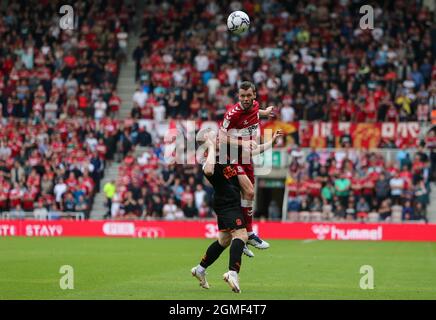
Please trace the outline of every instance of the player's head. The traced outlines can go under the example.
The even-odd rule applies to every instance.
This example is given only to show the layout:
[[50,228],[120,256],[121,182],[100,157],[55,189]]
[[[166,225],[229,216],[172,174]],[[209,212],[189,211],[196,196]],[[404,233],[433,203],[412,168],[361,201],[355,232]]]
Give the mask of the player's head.
[[256,98],[256,91],[255,86],[252,82],[248,81],[243,81],[239,86],[238,95],[239,101],[244,109],[248,109],[252,107],[253,103],[253,102]]

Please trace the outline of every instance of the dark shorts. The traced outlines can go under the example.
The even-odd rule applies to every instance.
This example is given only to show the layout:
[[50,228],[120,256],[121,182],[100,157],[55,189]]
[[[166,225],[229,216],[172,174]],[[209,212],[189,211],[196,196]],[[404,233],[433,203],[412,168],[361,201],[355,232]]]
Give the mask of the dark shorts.
[[245,221],[243,216],[242,211],[239,207],[234,209],[215,210],[216,214],[217,214],[218,230],[221,231],[227,231],[246,228]]

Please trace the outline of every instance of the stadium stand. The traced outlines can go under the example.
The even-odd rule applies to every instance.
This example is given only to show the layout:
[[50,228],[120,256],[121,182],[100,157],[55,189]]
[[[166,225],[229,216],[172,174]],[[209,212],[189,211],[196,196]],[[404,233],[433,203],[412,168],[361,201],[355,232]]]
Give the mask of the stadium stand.
[[88,217],[95,192],[99,191],[100,180],[104,173],[105,162],[113,159],[118,135],[117,126],[118,120],[108,116],[117,111],[120,102],[115,92],[120,63],[123,58],[123,49],[119,41],[129,29],[129,8],[120,1],[82,1],[74,8],[82,19],[73,30],[60,30],[57,14],[61,3],[45,1],[28,1],[24,2],[12,2],[1,12],[0,27],[0,105],[1,109],[0,122],[0,212],[6,218],[33,216],[37,218]]
[[410,153],[399,154],[396,160],[387,162],[381,154],[366,151],[360,152],[353,149],[348,149],[332,151],[321,151],[313,150],[304,158],[301,153],[291,157],[290,173],[288,177],[288,196],[287,201],[288,219],[295,221],[346,220],[376,221],[421,220],[426,221],[426,209],[429,203],[430,183],[428,182],[429,166],[428,156],[421,147],[411,159]]
[[[132,118],[160,122],[164,120],[179,119],[221,120],[227,106],[232,103],[238,81],[244,78],[253,79],[258,88],[258,99],[263,107],[273,104],[279,107],[280,120],[287,123],[298,121],[343,121],[361,123],[431,121],[431,112],[436,106],[436,68],[434,64],[435,41],[431,39],[432,12],[420,3],[408,7],[405,2],[387,2],[384,7],[375,5],[376,20],[379,26],[372,30],[364,31],[359,28],[359,4],[346,2],[336,3],[326,2],[316,6],[307,1],[286,4],[266,1],[253,5],[248,2],[229,1],[206,3],[188,1],[183,3],[173,2],[163,4],[159,10],[152,4],[145,8],[141,41],[131,56],[136,61],[136,78],[139,84],[133,96]],[[419,147],[416,143],[395,138],[382,139],[376,147],[389,148],[401,147],[403,158],[387,163],[379,153],[351,150],[326,153],[311,152],[299,165],[290,152],[288,218],[294,220],[399,220],[425,220],[431,186],[429,181],[432,174],[428,152],[419,148],[417,157],[411,158],[412,153],[405,147]],[[260,19],[247,37],[235,40],[225,32],[224,17],[229,6],[234,10],[242,8],[250,15]],[[182,182],[172,186],[176,194],[191,193],[193,185],[188,186],[182,176]],[[146,211],[161,217],[164,200],[155,196],[159,213],[153,212],[153,204],[145,205]],[[175,196],[174,216],[180,217],[181,197]],[[310,147],[303,134],[294,140],[299,146]],[[156,184],[145,181],[140,186],[154,189]],[[171,28],[165,24],[164,16],[171,16]],[[149,151],[145,157],[155,161],[156,155]],[[136,201],[146,203],[136,191]],[[156,138],[154,144],[160,148],[162,141]],[[162,169],[163,164],[158,164],[151,170]],[[168,190],[168,198],[174,198],[175,194]],[[120,170],[120,176],[125,177],[125,172]]]
[[[201,177],[199,166],[167,165],[164,160],[165,143],[155,129],[161,123],[177,120],[220,121],[229,105],[233,104],[238,82],[245,78],[255,81],[260,106],[276,105],[278,120],[285,124],[304,123],[313,124],[319,121],[379,124],[383,122],[403,123],[418,122],[422,126],[436,125],[436,83],[434,14],[425,2],[389,1],[373,4],[376,24],[373,30],[359,29],[359,3],[355,1],[321,1],[315,5],[312,1],[281,2],[277,1],[187,1],[145,2],[138,45],[128,51],[129,17],[134,16],[131,8],[115,1],[85,2],[79,11],[88,18],[81,20],[75,33],[59,31],[49,18],[20,37],[11,37],[22,32],[22,25],[33,23],[28,9],[21,11],[18,4],[8,8],[0,25],[2,31],[0,87],[4,125],[23,120],[26,127],[38,118],[37,126],[70,122],[77,132],[76,145],[83,144],[87,160],[93,153],[101,162],[116,162],[116,191],[111,194],[107,217],[122,218],[167,219],[206,218],[214,215],[210,208],[211,190]],[[299,149],[290,150],[287,186],[290,195],[287,208],[287,219],[304,221],[326,219],[342,220],[389,221],[425,219],[436,161],[431,133],[425,149],[419,147],[419,139],[404,142],[396,138],[381,139],[376,148],[398,148],[401,156],[393,162],[383,159],[380,152],[352,149],[352,137],[341,137],[341,149],[330,152],[304,149],[304,167],[293,158]],[[125,105],[114,90],[123,60],[134,60],[137,87],[132,90],[130,116],[120,121],[116,115]],[[242,8],[255,20],[248,35],[242,38],[231,37],[224,23],[227,12]],[[309,148],[311,132],[302,130],[292,139],[297,147]],[[54,189],[59,177],[69,178],[69,169],[59,174],[55,169],[63,159],[53,161]],[[36,13],[52,16],[56,10],[53,4],[50,11],[36,5]],[[92,176],[97,192],[104,170],[102,164],[98,177]],[[89,194],[85,199],[89,213],[93,197]],[[8,138],[1,145],[0,154],[9,152],[3,145],[12,139]],[[58,135],[47,129],[48,142]],[[325,136],[323,146],[336,147]],[[34,57],[33,67],[28,69],[29,55]],[[70,208],[71,196],[62,199]],[[42,29],[51,31],[48,35],[37,33]],[[296,184],[301,194],[292,194]],[[75,170],[77,177],[85,173]],[[75,205],[80,200],[73,195]],[[61,145],[67,141],[61,137]]]

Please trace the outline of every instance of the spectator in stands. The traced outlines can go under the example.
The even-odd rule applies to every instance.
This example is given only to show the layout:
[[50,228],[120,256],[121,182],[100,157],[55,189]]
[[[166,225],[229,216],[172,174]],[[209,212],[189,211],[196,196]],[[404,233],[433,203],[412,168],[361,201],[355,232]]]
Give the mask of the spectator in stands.
[[189,199],[185,206],[183,208],[183,212],[185,217],[191,219],[199,217],[199,211],[202,207],[203,205],[203,201],[198,209],[196,205],[195,205],[192,199]]
[[12,209],[10,211],[10,217],[14,219],[23,219],[25,218],[25,214],[24,210],[22,210],[21,204],[17,204],[16,206],[12,207]]
[[62,204],[62,211],[73,212],[75,211],[75,207],[76,203],[73,195],[70,191],[65,194],[64,200]]
[[350,181],[345,174],[341,174],[336,178],[334,182],[335,188],[335,193],[338,197],[342,205],[342,207],[346,206],[348,202],[348,198],[350,193],[350,188],[351,184]]
[[427,217],[427,213],[424,207],[423,206],[420,202],[416,202],[414,209],[414,218],[417,220],[423,220],[427,223],[428,222]]
[[47,208],[44,207],[42,203],[38,202],[37,201],[36,207],[33,211],[33,216],[34,214],[35,219],[40,220],[46,220],[48,216],[48,212]]
[[82,194],[78,199],[76,203],[75,210],[77,212],[82,212],[86,217],[88,214],[88,203],[86,199]]
[[395,172],[393,177],[390,179],[390,183],[391,195],[394,204],[399,204],[405,185],[403,178],[401,178],[398,172]]
[[135,219],[138,217],[139,213],[138,202],[133,198],[133,194],[130,190],[126,192],[126,197],[123,203],[124,213],[123,217],[127,219]]
[[378,179],[375,184],[375,194],[379,205],[389,196],[390,190],[390,183],[389,179],[386,178],[385,173],[381,172]]
[[349,198],[348,207],[346,209],[346,220],[354,220],[356,217],[356,213],[355,204],[353,198],[351,198],[350,200]]
[[202,204],[206,201],[206,192],[202,184],[197,184],[195,194],[194,193],[195,201],[195,205],[198,210],[200,209]]
[[323,188],[322,187],[321,193],[323,200],[329,202],[327,203],[331,203],[335,194],[335,189],[332,184],[330,180],[329,180]]
[[152,202],[151,213],[153,217],[158,218],[166,218],[164,217],[163,216],[163,208],[162,201],[161,197],[157,195],[153,195],[152,200],[153,200]]
[[391,208],[391,221],[394,222],[401,222],[403,214],[403,207],[401,204],[401,202],[396,202],[398,203],[393,202],[393,204]]
[[356,205],[356,209],[357,215],[356,213],[357,218],[359,218],[363,220],[368,217],[368,213],[370,212],[370,207],[368,203],[366,202],[365,198],[361,197],[357,203]]
[[54,187],[55,200],[57,208],[62,208],[62,200],[64,193],[68,190],[68,186],[65,184],[63,179],[59,177],[58,181]]
[[334,213],[336,218],[340,220],[344,220],[345,219],[347,214],[346,210],[340,201],[338,201],[335,205]]
[[172,197],[168,199],[168,203],[166,203],[163,207],[163,211],[162,209],[163,214],[163,218],[166,220],[175,220],[176,218],[176,213],[178,210],[176,203],[175,205],[175,201]]
[[414,209],[410,201],[406,201],[402,210],[402,219],[406,221],[409,220],[413,220],[415,219],[414,214]]

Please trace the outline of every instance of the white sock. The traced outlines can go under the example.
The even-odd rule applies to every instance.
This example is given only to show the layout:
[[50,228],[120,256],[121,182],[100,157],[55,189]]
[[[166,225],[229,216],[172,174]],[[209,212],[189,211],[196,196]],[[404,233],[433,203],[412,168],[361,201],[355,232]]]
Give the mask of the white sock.
[[200,265],[197,266],[197,271],[200,273],[204,273],[206,269]]
[[233,270],[229,270],[229,273],[233,275],[233,276],[237,276],[239,274],[237,272]]

